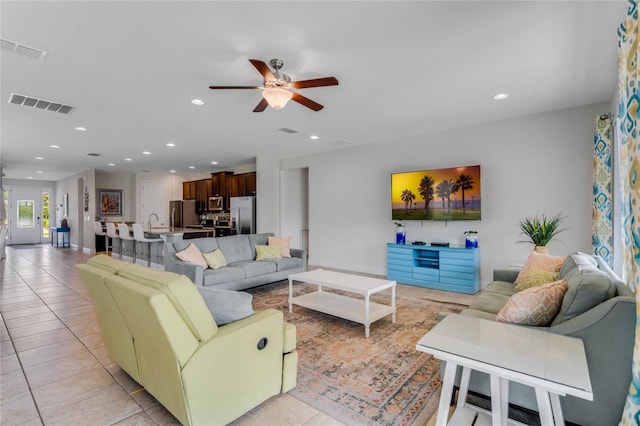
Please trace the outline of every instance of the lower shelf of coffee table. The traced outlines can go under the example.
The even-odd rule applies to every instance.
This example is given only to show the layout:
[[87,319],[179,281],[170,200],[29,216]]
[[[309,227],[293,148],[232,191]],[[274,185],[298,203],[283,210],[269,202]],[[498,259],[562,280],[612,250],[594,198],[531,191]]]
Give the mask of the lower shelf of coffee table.
[[[291,300],[292,304],[304,307],[362,324],[367,325],[366,320],[366,305],[364,300],[341,295],[324,291],[318,291],[295,297]],[[394,310],[392,306],[371,302],[369,304],[369,324],[388,315],[393,314]]]

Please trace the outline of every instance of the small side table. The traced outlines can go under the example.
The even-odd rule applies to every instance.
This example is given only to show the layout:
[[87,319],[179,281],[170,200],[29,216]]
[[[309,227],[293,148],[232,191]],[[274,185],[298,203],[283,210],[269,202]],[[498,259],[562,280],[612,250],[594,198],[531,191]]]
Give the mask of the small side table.
[[60,247],[59,241],[59,237],[62,233],[62,247],[69,247],[70,245],[69,241],[70,229],[69,227],[50,227],[51,239],[51,245],[54,246],[54,236],[55,234],[56,247]]
[[[570,395],[593,402],[593,395],[584,346],[582,339],[557,334],[546,331],[456,314],[449,314],[421,339],[416,346],[417,351],[429,353],[446,363],[436,423],[437,426],[447,426],[447,417],[458,365],[462,367],[462,376],[456,409],[448,425],[475,424],[491,424],[495,426],[505,426],[512,423],[508,417],[508,388],[511,381],[534,387],[541,425],[565,425],[559,396]],[[490,375],[491,397],[491,411],[487,412],[466,402],[471,370],[481,371]]]

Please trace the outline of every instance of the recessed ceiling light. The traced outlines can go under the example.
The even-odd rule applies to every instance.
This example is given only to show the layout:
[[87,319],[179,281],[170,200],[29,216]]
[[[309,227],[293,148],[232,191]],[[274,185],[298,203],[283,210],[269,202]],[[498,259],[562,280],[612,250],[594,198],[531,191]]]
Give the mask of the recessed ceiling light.
[[189,169],[195,169],[195,166],[189,166]]
[[124,161],[132,161],[132,159],[130,158],[125,158]]
[[113,163],[108,163],[108,166],[112,166],[112,167],[116,165]]
[[311,137],[310,135],[310,139],[314,140],[318,140],[319,138],[320,137],[316,135],[312,135]]
[[49,145],[50,148],[56,149],[60,149],[61,147],[57,145]]
[[192,98],[191,103],[195,105],[200,106],[204,105],[204,101],[200,99],[193,99]]
[[509,94],[505,93],[500,93],[493,96],[494,101],[495,100],[503,100],[509,97]]
[[39,156],[37,157],[33,157],[37,160],[44,160],[44,158]]
[[212,166],[213,165],[217,165],[219,163],[216,161],[211,161]]
[[33,177],[32,176],[28,176],[27,179],[33,179]]
[[36,171],[37,174],[42,174],[45,172],[41,171]]
[[87,130],[87,128],[79,126],[78,127],[74,127],[74,131],[75,130],[82,132],[86,132]]
[[166,146],[169,147],[175,147],[175,144],[173,143],[167,143]]
[[143,151],[145,152],[141,152],[145,155],[149,155],[152,153],[148,151]]
[[170,170],[170,173],[174,173],[177,171],[175,170]]

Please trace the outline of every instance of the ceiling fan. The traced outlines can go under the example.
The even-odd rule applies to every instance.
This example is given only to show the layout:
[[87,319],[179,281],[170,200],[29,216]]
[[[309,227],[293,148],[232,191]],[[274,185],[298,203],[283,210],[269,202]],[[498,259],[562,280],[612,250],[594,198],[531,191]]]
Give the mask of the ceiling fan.
[[263,77],[263,86],[209,86],[210,89],[263,89],[262,94],[263,98],[254,109],[253,112],[263,112],[268,105],[275,109],[282,109],[290,99],[316,111],[323,109],[322,105],[291,90],[327,86],[338,85],[338,80],[334,77],[328,77],[313,79],[296,81],[292,81],[288,75],[279,71],[285,63],[279,59],[270,59],[269,64],[276,72],[271,71],[264,61],[254,59],[249,59],[249,61],[260,73]]

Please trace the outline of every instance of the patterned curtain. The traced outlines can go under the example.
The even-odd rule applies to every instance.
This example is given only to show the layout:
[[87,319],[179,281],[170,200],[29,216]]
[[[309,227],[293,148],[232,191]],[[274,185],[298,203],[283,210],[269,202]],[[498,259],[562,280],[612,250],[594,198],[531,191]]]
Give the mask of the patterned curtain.
[[[622,198],[621,209],[623,220],[623,228],[622,232],[624,257],[623,264],[623,277],[636,294],[636,302],[640,307],[640,175],[639,128],[637,122],[638,107],[640,107],[638,71],[638,12],[636,0],[629,0],[627,16],[618,31],[619,38],[618,49],[619,57],[618,74],[618,92],[619,98],[616,134],[619,138],[620,152],[619,160]],[[632,380],[620,425],[640,425],[640,311],[638,311],[636,322],[636,332],[632,373]]]
[[597,116],[594,127],[594,151],[593,190],[592,237],[593,253],[602,257],[613,268],[613,185],[612,162],[612,121],[610,113]]

